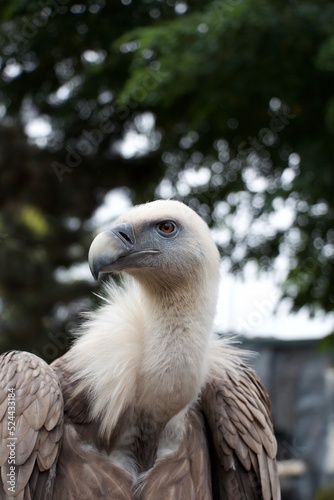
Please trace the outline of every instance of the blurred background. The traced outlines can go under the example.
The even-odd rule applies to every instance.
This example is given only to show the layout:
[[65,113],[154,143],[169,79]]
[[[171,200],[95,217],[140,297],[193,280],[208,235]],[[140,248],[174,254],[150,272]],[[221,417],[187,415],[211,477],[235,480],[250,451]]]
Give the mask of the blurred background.
[[216,321],[217,332],[241,334],[244,346],[260,353],[253,363],[270,392],[277,438],[284,500],[334,499],[334,338],[333,334],[334,274],[334,2],[326,0],[216,0],[212,1],[142,0],[75,0],[8,0],[0,5],[0,352],[10,349],[30,350],[50,362],[64,353],[70,344],[70,333],[80,321],[80,312],[95,306],[95,285],[88,272],[87,251],[95,231],[108,223],[133,204],[157,198],[179,198],[199,213],[210,225],[222,255],[222,282]]

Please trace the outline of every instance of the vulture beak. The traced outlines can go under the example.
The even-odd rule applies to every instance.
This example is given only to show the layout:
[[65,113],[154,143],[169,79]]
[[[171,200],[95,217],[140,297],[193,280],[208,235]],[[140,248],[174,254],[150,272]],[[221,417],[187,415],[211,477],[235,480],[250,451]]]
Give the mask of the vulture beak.
[[111,229],[100,233],[93,241],[89,250],[88,259],[91,272],[95,280],[99,278],[99,273],[105,273],[115,270],[115,263],[119,258],[123,258],[129,255],[135,244],[135,238],[132,224],[127,223],[120,224]]
[[126,268],[134,268],[139,267],[143,256],[153,253],[158,253],[158,250],[147,248],[141,248],[137,245],[133,226],[129,223],[123,223],[101,233],[93,240],[89,250],[88,259],[91,272],[96,281],[101,273],[105,273],[119,271]]

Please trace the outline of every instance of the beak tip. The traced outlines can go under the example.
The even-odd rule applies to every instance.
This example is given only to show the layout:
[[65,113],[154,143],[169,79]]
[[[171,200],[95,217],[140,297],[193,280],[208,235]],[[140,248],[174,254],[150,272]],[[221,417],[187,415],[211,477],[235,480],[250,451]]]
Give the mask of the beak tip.
[[88,256],[88,262],[90,271],[95,281],[98,281],[100,272],[100,266],[97,264],[99,264],[98,259],[94,258],[90,247],[90,250]]
[[98,281],[99,279],[99,272],[97,271],[93,271],[91,270],[92,275],[95,281]]
[[94,260],[91,255],[91,248],[89,251],[88,258],[88,262],[90,271],[95,281],[97,281],[99,276],[99,272],[96,265],[94,265]]
[[89,262],[89,265],[90,271],[95,281],[98,281],[99,276],[99,272],[97,268],[90,263],[92,262]]

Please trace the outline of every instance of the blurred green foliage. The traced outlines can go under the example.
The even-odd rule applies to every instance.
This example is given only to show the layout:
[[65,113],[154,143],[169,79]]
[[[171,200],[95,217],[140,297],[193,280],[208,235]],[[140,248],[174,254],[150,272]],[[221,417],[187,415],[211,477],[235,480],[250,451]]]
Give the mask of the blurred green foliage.
[[[279,253],[285,253],[291,267],[283,288],[285,295],[292,298],[295,310],[307,305],[311,313],[320,308],[331,312],[334,301],[333,125],[334,75],[334,3],[327,0],[314,1],[240,0],[189,1],[127,0],[122,1],[86,0],[76,4],[68,0],[12,1],[0,4],[1,33],[0,142],[0,309],[0,348],[38,349],[61,331],[68,332],[79,309],[86,306],[93,284],[84,279],[64,282],[56,272],[85,261],[92,230],[88,221],[110,189],[125,186],[134,203],[160,196],[181,198],[221,231],[220,245],[223,256],[236,272],[252,259],[263,269],[270,269]],[[125,136],[130,143],[139,137],[146,146],[134,155],[125,152],[120,143]],[[49,132],[33,138],[30,126],[39,120]],[[66,348],[66,340],[59,342],[59,352]],[[282,212],[286,213],[290,223],[282,221]]]
[[334,497],[334,484],[332,484],[325,488],[321,488],[316,497],[316,500],[332,500]]

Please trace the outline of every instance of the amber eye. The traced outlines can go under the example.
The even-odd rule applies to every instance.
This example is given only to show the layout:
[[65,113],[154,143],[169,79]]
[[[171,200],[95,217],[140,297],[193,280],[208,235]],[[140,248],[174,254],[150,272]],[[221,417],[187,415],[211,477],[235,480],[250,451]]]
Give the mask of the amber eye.
[[166,236],[173,235],[176,231],[176,224],[170,221],[164,221],[158,224],[158,228],[159,232]]

